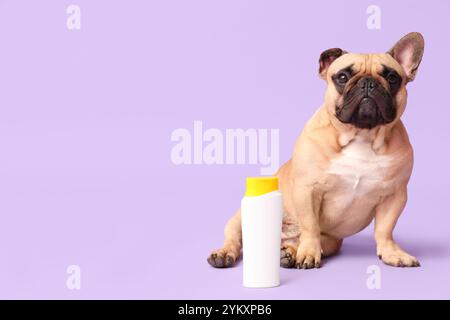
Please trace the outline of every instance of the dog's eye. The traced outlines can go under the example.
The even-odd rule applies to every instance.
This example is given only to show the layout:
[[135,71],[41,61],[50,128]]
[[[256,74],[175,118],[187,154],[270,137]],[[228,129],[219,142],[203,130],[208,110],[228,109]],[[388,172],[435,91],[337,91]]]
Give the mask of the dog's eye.
[[388,82],[391,84],[395,84],[397,83],[399,79],[398,78],[395,74],[392,73],[388,75],[387,78]]
[[337,75],[337,79],[338,83],[342,85],[346,83],[348,81],[348,77],[345,73],[341,73]]

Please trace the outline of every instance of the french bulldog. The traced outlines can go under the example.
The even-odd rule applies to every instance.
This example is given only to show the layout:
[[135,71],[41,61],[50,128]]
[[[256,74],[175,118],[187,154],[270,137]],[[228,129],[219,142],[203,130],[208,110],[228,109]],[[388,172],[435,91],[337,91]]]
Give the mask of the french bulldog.
[[[295,145],[292,158],[283,165],[275,175],[279,177],[279,187],[282,194],[284,207],[280,262],[282,267],[308,269],[321,266],[321,258],[338,253],[344,239],[362,230],[375,220],[374,236],[377,247],[377,255],[387,265],[399,267],[416,267],[420,265],[417,259],[401,248],[394,239],[393,231],[407,201],[407,186],[413,167],[413,150],[406,130],[401,120],[407,101],[406,85],[414,80],[424,52],[424,39],[420,33],[414,32],[402,37],[387,53],[355,54],[338,48],[328,49],[319,56],[319,76],[327,82],[324,102],[306,124]],[[212,252],[207,260],[214,268],[232,267],[240,255],[242,246],[240,209],[225,225],[225,239],[223,247]]]

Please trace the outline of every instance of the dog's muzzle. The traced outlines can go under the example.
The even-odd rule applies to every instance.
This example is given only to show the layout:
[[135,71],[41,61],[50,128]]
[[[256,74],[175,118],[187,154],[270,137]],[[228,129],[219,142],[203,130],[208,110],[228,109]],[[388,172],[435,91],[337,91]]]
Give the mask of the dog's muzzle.
[[378,125],[385,124],[391,122],[395,119],[395,111],[393,98],[391,96],[376,79],[370,76],[364,76],[358,80],[350,90],[344,94],[342,107],[336,107],[336,116],[341,122],[352,124],[359,128],[366,129],[371,129]]

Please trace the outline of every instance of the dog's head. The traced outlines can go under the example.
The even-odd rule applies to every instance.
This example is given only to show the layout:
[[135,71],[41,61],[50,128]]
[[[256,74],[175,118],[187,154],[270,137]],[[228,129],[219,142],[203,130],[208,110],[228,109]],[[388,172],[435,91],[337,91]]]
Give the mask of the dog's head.
[[420,33],[409,33],[395,44],[387,53],[375,54],[360,54],[348,53],[341,49],[335,48],[324,51],[321,55],[319,73],[321,77],[327,81],[328,86],[325,98],[325,102],[331,115],[336,117],[340,122],[354,126],[361,129],[371,129],[378,126],[391,124],[398,120],[405,108],[407,95],[406,84],[414,79],[423,54],[424,46],[424,39]]

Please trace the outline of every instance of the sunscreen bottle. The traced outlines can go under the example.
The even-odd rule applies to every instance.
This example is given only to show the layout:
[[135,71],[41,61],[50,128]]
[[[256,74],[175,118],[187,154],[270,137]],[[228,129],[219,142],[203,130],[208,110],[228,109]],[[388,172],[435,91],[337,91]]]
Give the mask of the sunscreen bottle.
[[280,282],[280,256],[281,234],[283,213],[282,212],[282,196],[278,189],[278,177],[248,177],[246,180],[246,192],[244,197],[241,202],[241,216],[243,248],[243,283],[244,287],[251,287],[258,288],[279,286]]

